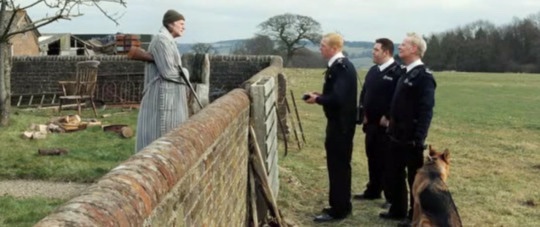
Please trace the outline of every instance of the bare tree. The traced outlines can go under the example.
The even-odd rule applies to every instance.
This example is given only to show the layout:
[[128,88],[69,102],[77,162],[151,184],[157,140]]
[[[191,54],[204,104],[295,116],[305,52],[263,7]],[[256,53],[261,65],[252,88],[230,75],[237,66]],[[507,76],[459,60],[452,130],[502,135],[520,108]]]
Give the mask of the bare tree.
[[197,54],[216,54],[217,52],[217,50],[209,43],[196,43],[191,47],[192,51],[196,53]]
[[[75,17],[84,15],[80,10],[80,6],[91,6],[95,7],[103,13],[103,15],[118,25],[117,19],[119,19],[117,14],[107,12],[101,4],[105,2],[119,4],[126,7],[126,0],[40,0],[26,1],[31,3],[21,6],[20,1],[10,0],[0,0],[0,126],[7,126],[9,122],[9,116],[11,101],[11,89],[10,85],[11,75],[11,45],[9,42],[10,38],[18,34],[22,34],[36,30],[55,21],[62,20],[69,20]],[[45,6],[49,8],[50,14],[41,18],[33,19],[32,22],[20,27],[16,26],[14,22],[17,17],[26,13],[26,10],[38,6]]]
[[269,36],[276,41],[280,48],[286,51],[286,56],[285,65],[289,66],[296,50],[305,47],[309,42],[316,44],[321,41],[322,32],[321,25],[311,17],[287,13],[287,14],[278,15],[270,18],[259,25],[262,34]]

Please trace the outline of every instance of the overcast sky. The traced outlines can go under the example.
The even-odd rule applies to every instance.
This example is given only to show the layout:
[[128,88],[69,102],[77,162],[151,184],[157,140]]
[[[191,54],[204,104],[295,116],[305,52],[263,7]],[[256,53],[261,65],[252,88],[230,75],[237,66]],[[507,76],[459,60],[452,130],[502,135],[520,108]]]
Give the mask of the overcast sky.
[[[320,23],[324,32],[339,32],[349,41],[372,41],[380,37],[387,37],[400,43],[407,32],[415,32],[425,35],[441,32],[482,19],[492,22],[497,26],[510,23],[514,17],[522,19],[531,14],[540,12],[540,0],[373,0],[268,0],[264,1],[260,0],[127,0],[127,8],[119,7],[113,4],[103,4],[109,12],[115,12],[122,16],[118,26],[106,18],[95,8],[80,8],[85,15],[68,21],[55,22],[40,29],[41,33],[57,33],[61,32],[76,33],[125,33],[154,34],[159,30],[164,12],[168,9],[174,9],[186,16],[186,30],[184,36],[177,40],[183,43],[210,42],[225,40],[251,38],[259,31],[258,24],[273,16],[286,13],[300,14],[311,17]],[[30,17],[35,20],[53,12],[44,7],[38,6],[29,10]],[[21,5],[36,0],[20,0]]]

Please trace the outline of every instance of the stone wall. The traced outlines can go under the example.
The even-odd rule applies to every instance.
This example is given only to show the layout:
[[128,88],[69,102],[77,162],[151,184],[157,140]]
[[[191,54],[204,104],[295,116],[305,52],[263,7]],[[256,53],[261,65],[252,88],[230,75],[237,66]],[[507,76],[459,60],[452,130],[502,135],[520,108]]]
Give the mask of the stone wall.
[[78,197],[72,199],[59,208],[52,214],[40,221],[36,226],[243,226],[247,226],[247,183],[248,153],[249,98],[243,89],[236,89],[217,100],[176,129],[167,134],[121,164],[103,177],[99,181],[83,191]]
[[265,56],[243,55],[213,55],[210,59],[211,72],[210,73],[210,100],[217,98],[231,90],[238,87],[244,82],[262,70],[268,67],[276,56]]

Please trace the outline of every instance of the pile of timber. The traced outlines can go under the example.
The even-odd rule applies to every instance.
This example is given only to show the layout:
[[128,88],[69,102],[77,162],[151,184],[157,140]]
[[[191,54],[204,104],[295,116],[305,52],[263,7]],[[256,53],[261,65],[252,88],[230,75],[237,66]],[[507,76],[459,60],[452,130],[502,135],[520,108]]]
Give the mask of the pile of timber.
[[77,115],[68,115],[66,116],[56,117],[52,119],[46,124],[32,124],[26,131],[21,134],[22,138],[29,139],[45,139],[49,133],[59,133],[74,132],[86,129],[87,127],[98,126],[102,127],[103,131],[108,132],[113,132],[124,138],[128,138],[133,137],[134,133],[131,127],[124,124],[120,124],[102,125],[102,122],[95,119],[82,119]]
[[101,122],[95,119],[89,119],[84,121],[77,115],[68,115],[66,116],[56,117],[52,119],[46,124],[32,124],[21,136],[26,139],[45,139],[49,133],[58,133],[73,132],[85,129],[91,126],[101,126]]

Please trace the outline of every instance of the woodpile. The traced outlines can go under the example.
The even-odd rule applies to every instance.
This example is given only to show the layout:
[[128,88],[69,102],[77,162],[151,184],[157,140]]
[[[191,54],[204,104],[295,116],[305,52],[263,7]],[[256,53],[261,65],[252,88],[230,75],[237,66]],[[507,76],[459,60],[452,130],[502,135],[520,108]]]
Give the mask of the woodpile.
[[49,133],[56,133],[73,132],[86,129],[87,127],[96,126],[101,126],[101,122],[95,119],[82,120],[78,115],[68,115],[66,116],[56,117],[52,119],[46,124],[32,124],[26,131],[21,134],[22,138],[29,139],[45,139]]

